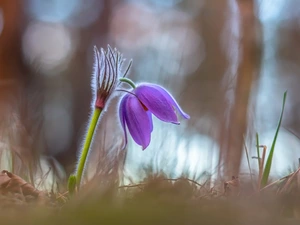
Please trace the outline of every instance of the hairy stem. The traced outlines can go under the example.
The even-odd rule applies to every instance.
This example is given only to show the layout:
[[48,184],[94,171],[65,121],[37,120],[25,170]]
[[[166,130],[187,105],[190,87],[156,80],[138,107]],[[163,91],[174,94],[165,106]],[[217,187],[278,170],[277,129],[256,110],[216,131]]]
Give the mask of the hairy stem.
[[77,164],[76,175],[76,180],[77,188],[79,188],[81,181],[87,158],[90,148],[91,144],[95,131],[96,126],[100,116],[102,110],[100,108],[96,108],[93,113],[91,120],[89,124],[88,131],[86,136],[81,154],[79,158],[79,163]]
[[133,81],[127,78],[124,77],[119,79],[120,82],[124,82],[128,84],[134,89],[136,88],[136,87]]

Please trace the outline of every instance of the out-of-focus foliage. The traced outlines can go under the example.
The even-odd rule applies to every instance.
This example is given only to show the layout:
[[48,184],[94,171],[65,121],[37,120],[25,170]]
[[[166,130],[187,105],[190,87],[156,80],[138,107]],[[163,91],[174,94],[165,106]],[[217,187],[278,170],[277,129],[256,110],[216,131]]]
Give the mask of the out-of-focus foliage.
[[[227,0],[141,0],[88,0],[45,1],[41,0],[2,0],[0,4],[0,100],[3,125],[1,129],[2,146],[16,149],[23,154],[37,161],[36,154],[53,155],[69,173],[73,168],[89,114],[91,93],[90,85],[93,57],[93,46],[104,47],[108,44],[119,49],[127,59],[133,59],[133,66],[129,76],[132,80],[159,83],[168,89],[191,116],[191,120],[176,128],[154,122],[159,129],[155,129],[151,146],[144,152],[131,142],[126,152],[120,150],[122,134],[117,118],[117,96],[112,102],[104,116],[93,146],[89,176],[113,173],[117,177],[124,164],[126,177],[141,179],[144,175],[137,173],[144,167],[150,167],[157,172],[162,171],[174,178],[187,173],[191,177],[199,177],[205,171],[215,174],[231,176],[239,171],[249,173],[244,153],[244,136],[251,157],[256,155],[255,133],[260,132],[260,143],[270,147],[281,105],[280,98],[286,89],[289,93],[282,128],[279,134],[271,174],[275,175],[297,162],[299,145],[299,118],[298,85],[300,81],[299,71],[299,4],[298,0],[257,1]],[[25,109],[19,111],[20,99],[27,103]],[[39,123],[36,129],[24,131],[22,127],[33,127]],[[257,172],[257,161],[253,159],[252,166]],[[6,131],[16,127],[13,135]]]

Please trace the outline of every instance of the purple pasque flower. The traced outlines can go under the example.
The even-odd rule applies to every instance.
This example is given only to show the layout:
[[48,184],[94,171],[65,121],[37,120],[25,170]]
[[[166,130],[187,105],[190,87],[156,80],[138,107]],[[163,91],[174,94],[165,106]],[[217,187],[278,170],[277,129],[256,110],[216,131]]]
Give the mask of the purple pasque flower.
[[120,52],[118,52],[116,48],[112,49],[108,44],[107,51],[102,48],[101,47],[100,52],[96,46],[94,48],[94,70],[91,84],[93,92],[93,99],[92,104],[93,102],[92,108],[94,107],[98,108],[103,109],[107,101],[118,85],[119,79],[122,75],[124,78],[127,74],[131,66],[131,60],[128,65],[123,75],[122,69],[122,65],[125,60],[122,56]]
[[133,139],[138,145],[142,146],[143,150],[147,148],[150,143],[151,138],[151,134],[153,130],[152,114],[162,121],[176,124],[180,124],[175,109],[181,114],[184,119],[189,119],[189,115],[184,112],[180,107],[176,101],[168,91],[159,85],[147,83],[144,83],[139,85],[130,92],[124,95],[120,103],[119,114],[120,119],[122,127],[124,131],[125,139],[125,143],[124,148],[127,144],[127,138],[126,125]]

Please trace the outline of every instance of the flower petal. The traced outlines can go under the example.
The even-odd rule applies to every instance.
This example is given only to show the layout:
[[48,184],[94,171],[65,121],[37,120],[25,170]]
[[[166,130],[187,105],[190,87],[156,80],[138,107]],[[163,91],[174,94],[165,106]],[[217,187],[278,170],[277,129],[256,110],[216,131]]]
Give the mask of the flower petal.
[[179,123],[177,117],[177,116],[172,106],[160,91],[157,90],[157,89],[147,85],[140,85],[135,89],[135,93],[139,99],[146,107],[152,113],[159,119],[166,122],[177,123]]
[[151,133],[153,130],[153,126],[152,113],[149,111],[147,111],[147,112],[149,119],[151,127]]
[[125,125],[125,116],[126,112],[125,108],[126,102],[128,98],[127,96],[124,96],[120,103],[119,110],[119,116],[122,128],[123,128],[124,134],[124,140],[125,142],[122,148],[122,151],[126,147],[128,142],[127,133]]
[[135,89],[135,93],[141,102],[158,118],[163,121],[172,123],[179,124],[179,122],[177,116],[173,107],[173,101],[168,100],[173,97],[171,97],[167,94],[155,86],[153,86],[149,84],[142,84]]
[[177,102],[173,97],[167,90],[160,86],[155,84],[143,84],[146,85],[155,89],[161,93],[171,105],[177,109],[183,118],[188,119],[190,119],[190,116],[182,110],[182,109]]
[[126,110],[125,117],[125,121],[127,125],[129,131],[132,137],[137,144],[142,146],[143,150],[148,147],[149,143],[150,145],[151,135],[152,125],[148,115],[137,97],[133,95],[127,95],[127,99],[125,105],[124,110]]

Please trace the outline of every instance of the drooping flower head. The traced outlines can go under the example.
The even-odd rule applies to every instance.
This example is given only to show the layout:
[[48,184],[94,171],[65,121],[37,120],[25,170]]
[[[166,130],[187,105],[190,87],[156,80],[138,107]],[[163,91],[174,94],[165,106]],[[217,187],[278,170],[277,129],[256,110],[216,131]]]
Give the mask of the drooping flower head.
[[118,84],[119,80],[118,80],[121,76],[125,77],[127,74],[131,66],[131,60],[129,63],[123,75],[122,70],[122,65],[125,61],[122,56],[120,52],[115,49],[114,50],[108,45],[106,52],[102,47],[99,51],[95,45],[94,50],[94,70],[92,78],[93,99],[92,103],[93,103],[92,107],[103,109],[108,99],[113,92],[116,88]]
[[143,83],[134,88],[133,90],[124,95],[120,103],[119,114],[120,119],[122,127],[124,131],[125,139],[125,147],[127,143],[127,136],[126,127],[127,127],[134,141],[144,149],[147,148],[150,143],[151,138],[151,134],[153,130],[152,114],[162,121],[175,124],[180,124],[176,113],[176,109],[180,113],[183,118],[189,119],[189,115],[184,112],[173,97],[167,90],[160,86],[155,84]]

